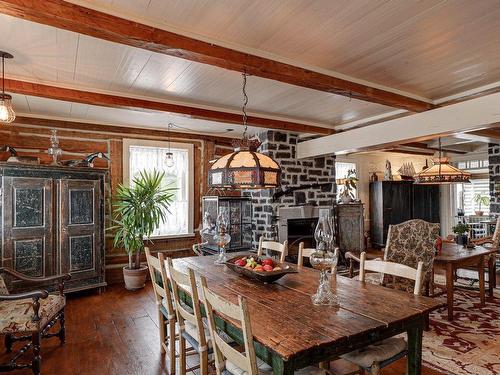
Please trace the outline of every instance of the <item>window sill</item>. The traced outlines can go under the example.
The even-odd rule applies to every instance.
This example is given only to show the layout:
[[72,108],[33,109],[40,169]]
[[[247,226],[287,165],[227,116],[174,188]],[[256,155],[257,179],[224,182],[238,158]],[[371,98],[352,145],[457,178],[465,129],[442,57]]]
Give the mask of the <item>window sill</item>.
[[155,240],[168,239],[189,238],[191,238],[195,237],[195,233],[188,233],[184,234],[170,235],[164,235],[152,236],[149,238],[153,241]]

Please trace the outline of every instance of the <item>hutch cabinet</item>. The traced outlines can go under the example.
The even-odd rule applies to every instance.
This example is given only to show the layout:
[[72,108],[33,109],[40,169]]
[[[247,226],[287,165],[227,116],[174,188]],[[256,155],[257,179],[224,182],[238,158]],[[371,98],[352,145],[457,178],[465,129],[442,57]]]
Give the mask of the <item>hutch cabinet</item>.
[[[35,166],[16,164],[0,163],[1,187],[2,242],[1,255],[2,266],[9,267],[29,276],[44,277],[60,273],[71,273],[72,278],[67,284],[67,291],[73,291],[105,286],[104,271],[104,188],[106,171],[92,168],[75,168],[52,166]],[[24,282],[11,280],[6,277],[9,289],[20,291],[29,287]]]
[[364,208],[362,203],[356,203],[338,204],[334,206],[337,227],[336,229],[338,246],[342,253],[342,257],[347,252],[351,252],[358,255],[365,250],[364,223]]
[[[251,197],[227,196],[206,196],[202,198],[202,210],[204,219],[208,214],[214,223],[220,213],[224,213],[228,221],[229,233],[231,237],[231,241],[226,247],[226,251],[243,251],[250,250],[252,245],[252,206]],[[214,247],[206,245],[203,249],[206,253],[214,253],[219,250]]]
[[371,238],[373,246],[384,247],[386,242],[389,225],[394,224],[398,224],[411,219],[421,219],[429,222],[436,223],[440,223],[440,194],[438,185],[419,185],[409,181],[381,181],[370,183],[370,206]]

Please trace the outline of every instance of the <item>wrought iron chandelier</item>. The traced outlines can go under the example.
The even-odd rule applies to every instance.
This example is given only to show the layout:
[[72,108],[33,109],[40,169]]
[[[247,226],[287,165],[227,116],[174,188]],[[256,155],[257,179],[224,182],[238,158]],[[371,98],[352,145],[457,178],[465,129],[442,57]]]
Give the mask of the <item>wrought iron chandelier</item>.
[[435,163],[430,167],[423,170],[414,176],[415,184],[441,184],[464,183],[469,183],[471,174],[461,170],[449,164],[449,159],[446,157],[442,157],[441,138],[439,138],[439,157],[432,160]]
[[15,120],[16,116],[12,106],[12,99],[11,95],[5,93],[5,59],[10,59],[14,57],[11,54],[0,50],[0,55],[2,62],[2,92],[0,95],[0,123],[6,124],[10,124]]
[[247,135],[247,123],[248,117],[246,111],[246,107],[248,103],[248,96],[246,92],[247,74],[243,72],[243,84],[242,88],[244,101],[242,108],[244,131],[242,139],[233,142],[234,152],[226,155],[216,160],[209,170],[208,177],[209,188],[248,189],[261,189],[274,188],[280,186],[281,176],[281,169],[278,163],[272,158],[256,151],[261,143],[256,139],[250,140]]

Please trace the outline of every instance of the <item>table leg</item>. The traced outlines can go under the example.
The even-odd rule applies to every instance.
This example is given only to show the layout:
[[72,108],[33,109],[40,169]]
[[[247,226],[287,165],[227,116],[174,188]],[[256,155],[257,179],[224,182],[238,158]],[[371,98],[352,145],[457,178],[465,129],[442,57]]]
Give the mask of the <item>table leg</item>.
[[490,297],[493,297],[494,289],[496,286],[496,263],[495,254],[490,254],[488,261],[488,285],[489,293]]
[[293,363],[290,361],[285,361],[280,357],[273,353],[272,360],[273,375],[293,375],[294,373]]
[[448,320],[451,321],[453,320],[453,308],[454,286],[454,270],[453,263],[448,263],[446,267],[446,280],[447,298],[448,316]]
[[481,256],[478,263],[479,286],[480,298],[481,306],[485,306],[485,277],[484,256]]
[[408,375],[421,375],[422,349],[423,324],[423,320],[420,320],[418,325],[411,328],[407,330],[408,340],[408,347],[407,370]]

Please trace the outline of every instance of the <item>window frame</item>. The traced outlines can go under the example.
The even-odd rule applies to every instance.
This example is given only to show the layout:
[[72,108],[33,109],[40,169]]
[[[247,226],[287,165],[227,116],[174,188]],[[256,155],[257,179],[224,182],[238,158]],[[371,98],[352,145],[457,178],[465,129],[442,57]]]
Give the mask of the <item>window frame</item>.
[[123,154],[122,158],[123,182],[124,185],[129,186],[130,182],[130,146],[137,146],[158,148],[187,150],[188,154],[188,182],[187,186],[188,190],[188,232],[183,234],[163,235],[152,235],[150,239],[166,239],[179,238],[194,237],[194,184],[194,145],[189,143],[172,142],[156,140],[132,139],[126,138],[128,139],[123,139]]
[[[335,178],[336,180],[343,177],[341,177],[337,176],[336,164],[339,163],[350,164],[354,165],[354,169],[356,172],[356,177],[358,178],[359,173],[358,166],[358,162],[353,160],[346,159],[337,157],[334,161],[335,174]],[[355,191],[354,198],[355,200],[359,199],[359,185],[357,185]],[[336,198],[338,201],[340,192],[339,189],[340,186],[336,184],[336,194],[337,196]]]

